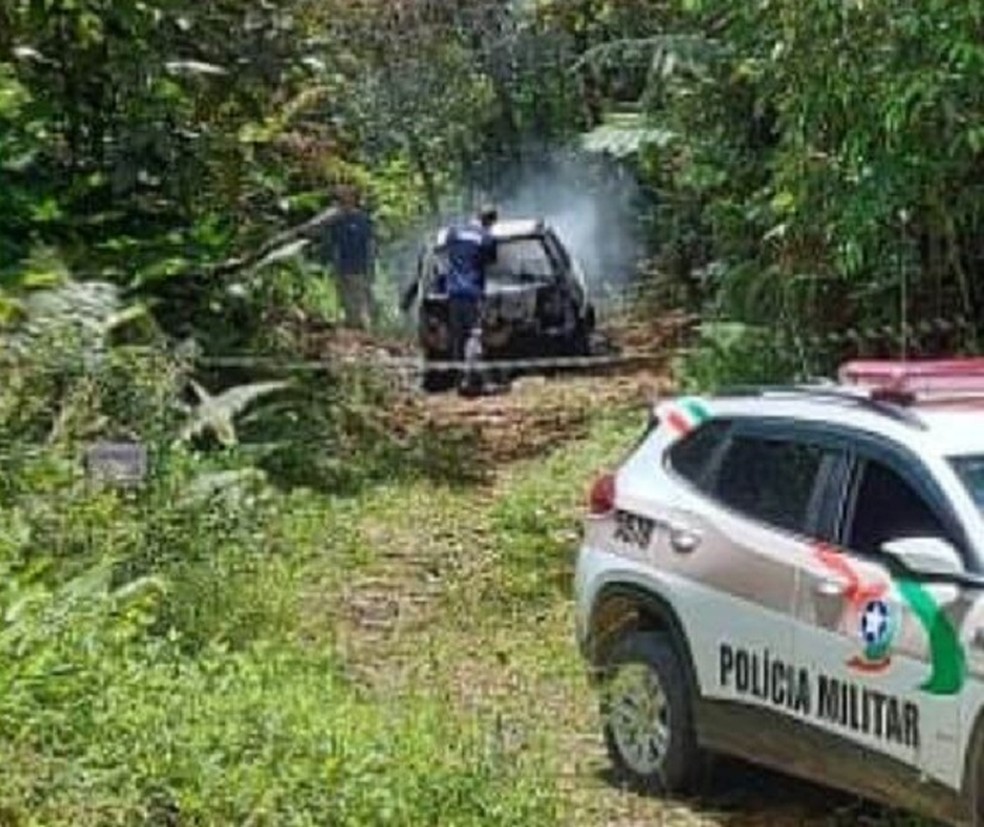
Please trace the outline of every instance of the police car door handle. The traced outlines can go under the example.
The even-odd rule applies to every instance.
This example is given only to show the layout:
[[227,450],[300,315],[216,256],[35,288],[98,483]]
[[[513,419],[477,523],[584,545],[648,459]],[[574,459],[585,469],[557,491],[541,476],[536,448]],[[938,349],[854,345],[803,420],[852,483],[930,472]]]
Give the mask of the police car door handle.
[[815,584],[815,591],[819,596],[833,598],[844,597],[848,589],[848,584],[842,580],[822,579]]
[[674,551],[681,554],[689,554],[695,551],[699,546],[701,541],[701,537],[699,533],[683,526],[677,525],[670,525],[670,544]]

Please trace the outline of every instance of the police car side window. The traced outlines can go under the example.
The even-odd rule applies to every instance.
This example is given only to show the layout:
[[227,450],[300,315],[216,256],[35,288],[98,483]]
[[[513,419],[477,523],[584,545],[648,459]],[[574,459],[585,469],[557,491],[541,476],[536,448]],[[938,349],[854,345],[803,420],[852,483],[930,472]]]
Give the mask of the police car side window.
[[717,419],[706,423],[672,447],[668,453],[669,463],[674,471],[688,481],[698,487],[703,487],[709,464],[727,433],[730,426],[729,421]]
[[888,467],[875,461],[867,461],[863,467],[853,509],[853,515],[846,545],[850,550],[867,555],[878,555],[886,542],[913,537],[935,537],[953,542],[941,520],[928,504],[909,483]]
[[719,468],[715,488],[716,497],[725,505],[747,516],[772,526],[799,534],[806,534],[810,507],[818,475],[825,457],[825,450],[814,445],[783,439],[772,439],[748,436],[736,436],[731,442]]

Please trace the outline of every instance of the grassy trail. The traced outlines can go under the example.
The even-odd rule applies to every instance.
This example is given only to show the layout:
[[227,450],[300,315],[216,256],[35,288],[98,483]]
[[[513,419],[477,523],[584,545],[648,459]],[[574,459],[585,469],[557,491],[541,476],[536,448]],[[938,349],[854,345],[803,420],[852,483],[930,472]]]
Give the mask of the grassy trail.
[[555,778],[560,823],[578,825],[821,825],[871,823],[904,823],[825,791],[756,770],[731,766],[720,772],[709,801],[664,803],[620,791],[610,782],[592,694],[574,645],[570,577],[577,536],[579,511],[587,486],[596,470],[617,459],[640,427],[639,406],[624,413],[594,415],[589,408],[579,436],[536,457],[504,463],[481,483],[452,487],[426,482],[375,489],[356,505],[356,532],[367,555],[342,578],[315,565],[309,574],[314,604],[309,616],[325,635],[331,630],[348,672],[380,704],[399,704],[402,696],[428,694],[473,721],[516,760],[534,761]]

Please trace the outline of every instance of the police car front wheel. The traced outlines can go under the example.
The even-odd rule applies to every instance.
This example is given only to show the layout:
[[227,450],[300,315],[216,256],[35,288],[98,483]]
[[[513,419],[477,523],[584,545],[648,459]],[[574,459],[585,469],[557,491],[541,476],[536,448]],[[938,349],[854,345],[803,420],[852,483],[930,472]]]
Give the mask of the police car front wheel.
[[668,638],[657,633],[631,633],[614,647],[603,669],[602,711],[607,749],[620,780],[637,789],[656,794],[674,794],[690,790],[703,764],[694,733],[691,706],[684,674],[679,659]]

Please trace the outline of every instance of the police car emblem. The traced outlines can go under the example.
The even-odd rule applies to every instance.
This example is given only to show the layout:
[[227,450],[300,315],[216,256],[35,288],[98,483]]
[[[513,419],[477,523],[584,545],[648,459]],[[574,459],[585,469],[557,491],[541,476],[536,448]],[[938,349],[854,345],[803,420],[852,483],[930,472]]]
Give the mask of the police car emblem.
[[884,646],[889,636],[889,611],[887,605],[882,601],[875,600],[868,603],[861,617],[861,631],[866,648],[879,648]]
[[851,666],[864,671],[882,671],[890,666],[890,650],[895,634],[895,618],[888,604],[884,600],[877,599],[866,602],[859,616],[859,630],[864,648],[863,655],[853,660]]

